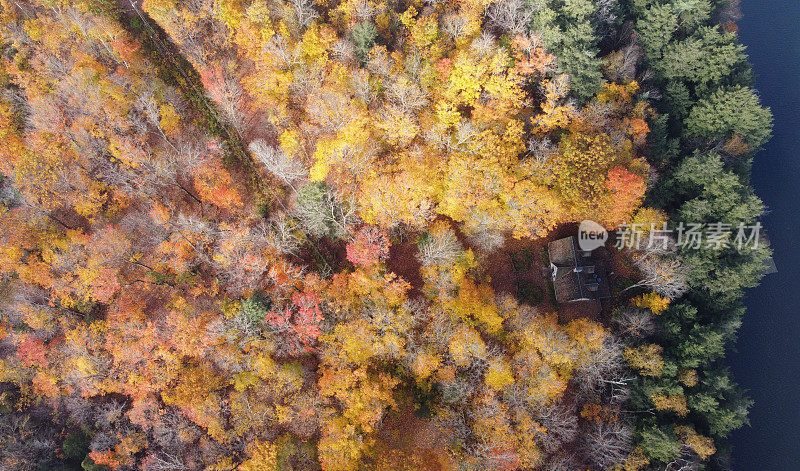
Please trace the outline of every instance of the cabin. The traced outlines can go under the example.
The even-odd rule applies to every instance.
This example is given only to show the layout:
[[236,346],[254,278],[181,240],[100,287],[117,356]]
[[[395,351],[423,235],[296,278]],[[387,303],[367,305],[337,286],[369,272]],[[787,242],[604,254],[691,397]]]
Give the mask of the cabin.
[[611,296],[604,263],[593,255],[591,251],[583,251],[579,248],[576,237],[572,236],[548,242],[548,251],[555,298],[558,303],[571,303],[583,301],[599,301]]

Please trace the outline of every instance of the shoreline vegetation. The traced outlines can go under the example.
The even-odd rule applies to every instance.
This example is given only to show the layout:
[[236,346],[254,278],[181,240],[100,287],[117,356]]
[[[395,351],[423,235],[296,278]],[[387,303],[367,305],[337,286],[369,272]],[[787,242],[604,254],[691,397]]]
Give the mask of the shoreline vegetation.
[[[638,223],[645,240],[656,227],[697,224],[722,230],[755,225],[765,208],[748,184],[752,157],[769,140],[773,116],[760,104],[744,48],[737,39],[737,0],[465,0],[439,1],[307,0],[0,0],[0,468],[45,470],[432,470],[729,470],[728,434],[746,423],[750,401],[722,364],[741,322],[743,290],[758,284],[771,253],[765,237],[743,247],[728,237],[694,247],[671,235],[654,247],[615,247],[612,240],[596,255],[603,281],[589,257],[551,253],[587,219],[611,231]],[[573,301],[597,281],[610,294],[592,307]],[[569,275],[582,284],[574,295],[562,278]]]

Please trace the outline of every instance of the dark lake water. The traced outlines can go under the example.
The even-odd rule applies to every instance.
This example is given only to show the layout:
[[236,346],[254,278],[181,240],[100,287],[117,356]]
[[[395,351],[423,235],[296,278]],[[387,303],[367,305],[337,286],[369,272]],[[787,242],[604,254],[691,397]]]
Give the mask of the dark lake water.
[[800,471],[800,293],[800,155],[800,31],[800,0],[741,0],[744,18],[740,23],[740,40],[747,46],[756,76],[756,85],[764,103],[771,108],[775,118],[774,137],[764,150],[756,156],[753,168],[752,183],[770,211],[763,221],[772,244],[778,273],[767,276],[759,287],[748,292],[746,302],[748,308],[735,350],[729,354],[728,362],[738,382],[748,390],[755,403],[750,414],[751,426],[733,433],[733,471]]

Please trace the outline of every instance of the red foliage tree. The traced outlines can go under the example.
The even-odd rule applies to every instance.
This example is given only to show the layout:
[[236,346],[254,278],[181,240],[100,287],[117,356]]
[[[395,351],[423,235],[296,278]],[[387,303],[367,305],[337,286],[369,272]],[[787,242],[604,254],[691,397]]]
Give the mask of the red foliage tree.
[[47,362],[46,355],[47,349],[42,340],[32,335],[27,335],[26,337],[18,347],[17,352],[18,357],[28,366],[45,366]]
[[358,230],[353,239],[347,246],[347,259],[355,265],[358,266],[368,267],[385,261],[389,253],[390,242],[386,231],[381,230],[374,226],[364,226]]
[[305,293],[295,292],[292,297],[292,305],[287,306],[280,310],[269,312],[264,319],[275,332],[292,334],[306,351],[314,351],[313,346],[321,333],[319,325],[323,318],[319,296],[313,293]]
[[536,73],[542,74],[551,67],[554,61],[554,56],[546,52],[541,46],[541,38],[537,35],[526,37],[519,35],[512,40],[512,45],[515,58],[516,68],[521,75],[528,75]]
[[221,208],[232,209],[236,209],[242,205],[241,196],[234,187],[233,180],[229,172],[223,167],[223,163],[217,158],[211,158],[199,166],[194,171],[194,181],[195,187],[200,194],[202,199],[211,203]]
[[608,226],[615,227],[622,223],[626,222],[640,205],[646,189],[645,181],[642,177],[629,171],[622,167],[615,167],[608,171],[606,186],[609,191],[610,202],[605,219]]
[[321,332],[319,326],[323,316],[319,305],[320,301],[319,297],[315,294],[311,293],[295,293],[293,296],[293,303],[299,308],[294,316],[294,330],[303,345],[307,348],[318,338]]

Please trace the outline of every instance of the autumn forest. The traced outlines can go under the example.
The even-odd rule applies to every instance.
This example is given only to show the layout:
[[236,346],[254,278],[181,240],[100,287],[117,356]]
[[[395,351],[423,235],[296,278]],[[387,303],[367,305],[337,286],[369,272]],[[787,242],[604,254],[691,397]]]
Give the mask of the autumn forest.
[[[0,470],[293,471],[523,471],[692,471],[729,469],[728,433],[746,424],[749,401],[722,363],[741,321],[743,290],[758,284],[771,253],[764,235],[752,235],[749,246],[733,243],[736,228],[755,225],[765,208],[748,184],[751,159],[770,137],[772,116],[759,102],[745,50],[737,37],[738,0],[0,0]],[[561,299],[551,242],[575,235],[581,220],[595,221],[610,231],[636,224],[652,242],[656,229],[693,223],[735,231],[712,244],[687,244],[673,234],[657,244],[602,246],[602,280],[609,293],[590,308]]]

